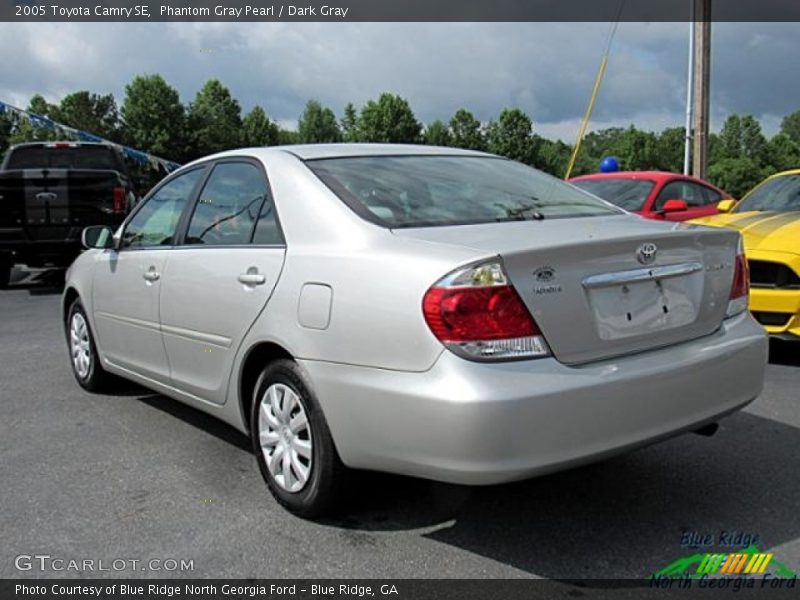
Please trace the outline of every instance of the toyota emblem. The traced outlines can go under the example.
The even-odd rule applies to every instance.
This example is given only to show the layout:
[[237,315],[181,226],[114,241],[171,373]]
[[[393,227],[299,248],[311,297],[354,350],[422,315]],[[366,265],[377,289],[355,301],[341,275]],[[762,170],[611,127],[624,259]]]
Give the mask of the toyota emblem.
[[653,243],[643,243],[638,249],[636,253],[637,260],[643,265],[647,265],[652,264],[655,260],[657,252],[657,246]]

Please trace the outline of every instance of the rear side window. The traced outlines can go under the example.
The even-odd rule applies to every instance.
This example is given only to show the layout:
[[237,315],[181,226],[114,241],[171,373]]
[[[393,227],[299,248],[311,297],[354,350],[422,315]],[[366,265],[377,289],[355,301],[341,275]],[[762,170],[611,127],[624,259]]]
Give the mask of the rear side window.
[[253,239],[253,243],[259,245],[284,245],[284,239],[280,229],[278,223],[273,203],[269,195],[265,200],[260,213]]
[[618,209],[560,180],[519,163],[499,158],[471,156],[379,156],[309,160],[305,163],[326,185],[357,213],[366,219],[386,227],[437,226],[547,218],[558,218],[618,214]]
[[153,247],[173,244],[178,223],[185,206],[202,175],[204,170],[200,168],[178,176],[168,182],[156,191],[134,215],[126,226],[122,238],[122,247]]
[[201,193],[190,221],[185,244],[228,245],[239,245],[249,243],[256,223],[267,195],[267,186],[263,175],[257,167],[249,163],[223,163],[216,165]]
[[10,155],[6,169],[65,168],[111,170],[118,170],[120,166],[116,156],[111,148],[99,146],[55,147],[34,146],[15,149]]

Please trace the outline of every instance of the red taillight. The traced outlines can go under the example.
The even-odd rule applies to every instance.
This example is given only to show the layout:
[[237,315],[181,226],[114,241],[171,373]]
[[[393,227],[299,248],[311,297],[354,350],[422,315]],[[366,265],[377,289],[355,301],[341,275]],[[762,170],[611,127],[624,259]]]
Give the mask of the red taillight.
[[735,299],[743,296],[747,296],[749,292],[749,271],[745,255],[741,253],[736,256],[734,267],[734,275],[730,295],[730,299]]
[[736,257],[734,263],[734,270],[733,279],[730,292],[729,301],[726,312],[726,317],[731,317],[739,314],[747,310],[749,297],[749,270],[742,242],[740,238]]
[[451,350],[466,358],[481,360],[498,360],[549,356],[549,349],[540,330],[514,287],[510,285],[501,264],[497,261],[464,268],[454,272],[439,281],[426,292],[422,304],[424,318],[434,336]]
[[116,214],[124,214],[126,207],[126,191],[124,187],[114,187],[113,190],[113,212]]
[[443,343],[494,340],[529,336],[541,334],[513,286],[508,285],[491,287],[431,288],[425,296],[423,304],[424,315],[429,326],[436,337]]

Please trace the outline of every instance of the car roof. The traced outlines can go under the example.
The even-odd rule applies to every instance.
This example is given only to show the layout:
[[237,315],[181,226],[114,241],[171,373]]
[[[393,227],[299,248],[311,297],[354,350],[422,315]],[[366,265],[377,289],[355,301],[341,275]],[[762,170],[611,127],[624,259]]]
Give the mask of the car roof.
[[671,179],[677,179],[695,182],[717,190],[726,194],[721,188],[705,180],[689,175],[666,171],[650,170],[648,171],[621,171],[610,173],[596,173],[579,176],[570,179],[570,181],[582,181],[608,179],[634,179],[651,180],[660,182]]
[[570,181],[601,179],[646,179],[661,180],[669,178],[680,178],[695,179],[695,178],[674,172],[650,170],[651,171],[620,171],[608,173],[594,173],[571,178]]
[[290,145],[266,147],[253,147],[231,150],[205,157],[192,162],[198,162],[212,159],[245,155],[266,159],[278,153],[291,154],[302,160],[309,160],[329,158],[359,157],[370,156],[409,156],[413,155],[444,156],[458,156],[495,157],[495,155],[477,151],[447,147],[407,144],[340,143],[326,144]]
[[796,175],[800,175],[800,168],[795,168],[797,169],[792,169],[775,173],[769,176],[767,179],[777,178],[778,177]]
[[19,143],[12,146],[11,149],[14,149],[28,147],[53,147],[57,145],[68,145],[72,147],[101,147],[115,149],[114,145],[108,142],[79,141],[71,140],[44,140],[42,141],[32,141]]

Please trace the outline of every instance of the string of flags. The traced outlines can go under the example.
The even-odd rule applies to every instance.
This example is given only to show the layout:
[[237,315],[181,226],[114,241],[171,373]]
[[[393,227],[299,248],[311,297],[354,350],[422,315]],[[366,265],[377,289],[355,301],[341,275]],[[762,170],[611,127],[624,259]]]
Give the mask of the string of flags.
[[149,165],[155,168],[161,168],[168,172],[175,170],[180,164],[131,147],[119,144],[88,132],[82,131],[57,122],[49,118],[15,107],[0,100],[0,115],[6,114],[21,119],[25,119],[33,126],[59,132],[77,141],[106,143],[118,149],[124,157],[142,165]]

